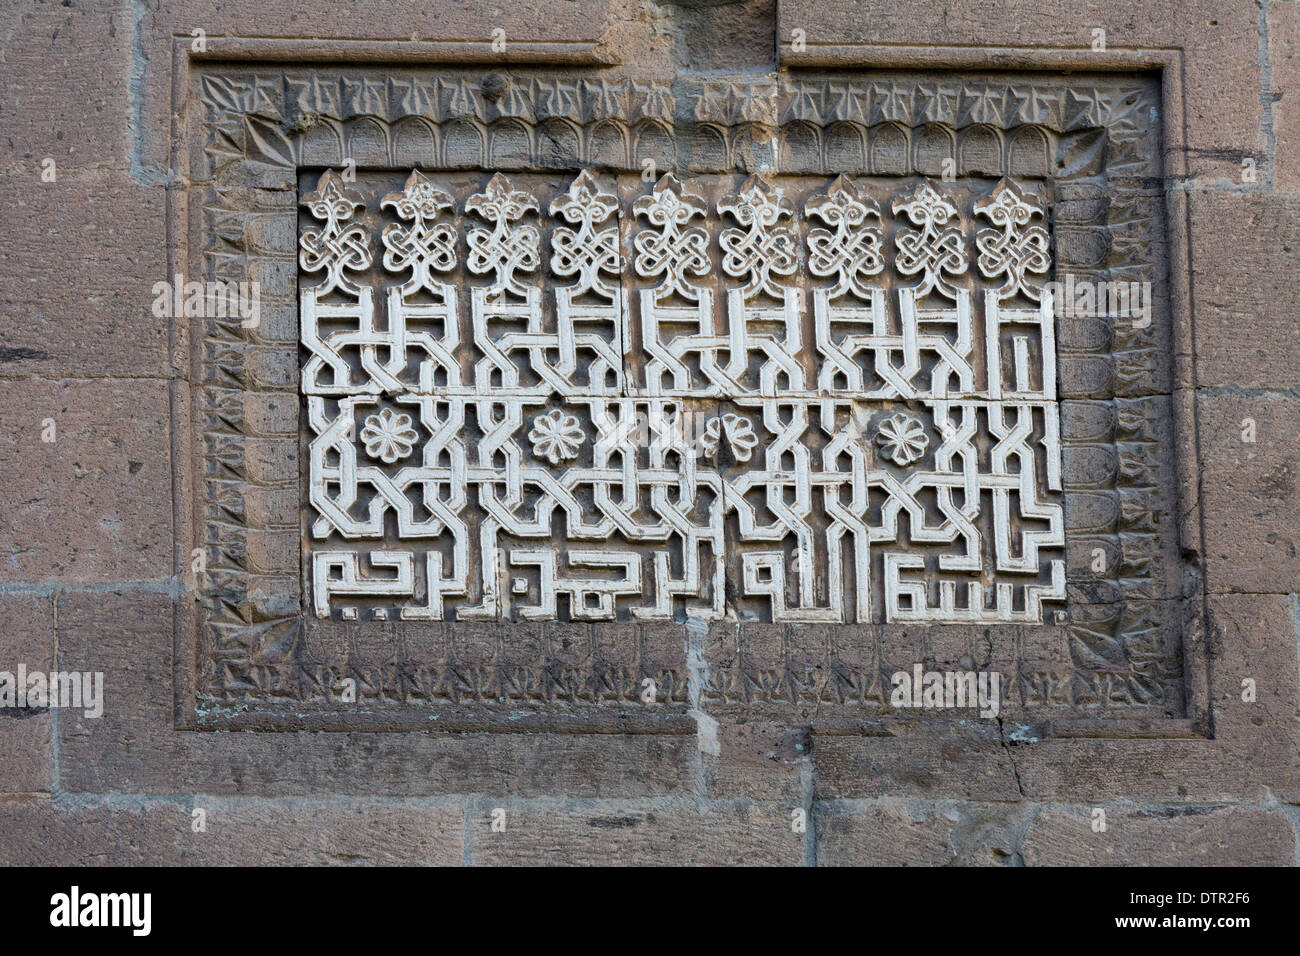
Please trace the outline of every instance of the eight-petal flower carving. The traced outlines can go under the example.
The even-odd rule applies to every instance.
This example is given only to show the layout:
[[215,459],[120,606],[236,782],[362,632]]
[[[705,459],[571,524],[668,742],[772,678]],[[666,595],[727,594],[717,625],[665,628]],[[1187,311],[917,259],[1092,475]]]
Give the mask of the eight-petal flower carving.
[[381,460],[387,464],[391,464],[410,455],[419,437],[418,433],[412,426],[411,416],[385,409],[366,418],[360,437],[368,455]]
[[539,457],[544,457],[553,465],[576,456],[584,441],[584,434],[576,418],[559,410],[554,410],[533,420],[533,426],[528,436],[533,443],[533,453]]

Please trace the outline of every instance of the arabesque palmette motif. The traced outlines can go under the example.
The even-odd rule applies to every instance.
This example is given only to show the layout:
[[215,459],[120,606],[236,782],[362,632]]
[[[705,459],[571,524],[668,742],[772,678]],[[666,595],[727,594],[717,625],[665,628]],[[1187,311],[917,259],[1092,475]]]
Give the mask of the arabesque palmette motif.
[[491,231],[473,227],[467,234],[470,251],[467,266],[473,274],[493,274],[495,290],[509,290],[521,295],[527,295],[532,287],[521,282],[516,274],[536,270],[540,263],[540,237],[536,226],[519,222],[530,212],[537,212],[537,199],[527,191],[515,189],[504,175],[498,173],[489,182],[484,191],[471,196],[465,204],[465,212],[478,214],[492,226]]
[[1044,622],[1045,604],[1064,601],[1064,542],[1052,308],[1042,286],[1052,264],[1043,208],[1007,180],[993,188],[915,182],[888,187],[841,177],[813,188],[763,176],[683,183],[670,173],[652,185],[585,170],[557,189],[554,180],[499,174],[477,184],[415,172],[369,207],[392,220],[382,227],[383,276],[371,283],[353,277],[371,268],[367,229],[353,220],[365,200],[327,173],[303,204],[322,225],[301,230],[303,274],[325,276],[300,290],[311,478],[309,591],[316,614],[433,620],[765,619],[781,622]]
[[707,276],[711,268],[708,252],[709,237],[705,230],[690,224],[694,218],[707,219],[705,202],[702,198],[686,191],[671,173],[659,180],[651,194],[637,199],[633,206],[634,215],[646,218],[649,226],[636,234],[633,244],[636,252],[634,263],[637,273],[647,279],[662,278],[655,290],[655,298],[666,298],[676,293],[687,299],[698,300],[702,289],[691,279]]
[[951,282],[964,273],[968,265],[964,237],[959,227],[950,224],[958,215],[955,207],[928,183],[921,183],[910,195],[896,198],[891,206],[895,213],[904,213],[918,229],[899,229],[896,239],[898,249],[896,263],[899,272],[907,276],[921,275],[921,280],[916,289],[916,298],[921,299],[933,291],[951,299],[958,297]]
[[410,268],[412,277],[402,286],[402,295],[408,296],[420,290],[436,292],[442,284],[434,273],[447,273],[456,266],[456,231],[448,224],[435,222],[441,212],[452,209],[453,201],[446,192],[434,186],[419,171],[412,171],[403,190],[385,195],[380,203],[381,209],[392,208],[400,219],[409,222],[410,226],[394,223],[385,227],[381,235],[385,251],[383,263],[386,270],[396,274]]
[[345,272],[350,271],[363,271],[369,268],[372,260],[367,235],[362,225],[348,222],[362,204],[347,191],[340,177],[328,170],[322,177],[316,192],[302,200],[313,216],[325,224],[322,229],[304,229],[300,238],[299,266],[306,273],[325,272],[325,279],[318,288],[318,296],[324,296],[336,289],[352,295],[360,295],[361,289]]
[[807,201],[805,211],[809,219],[819,218],[834,231],[815,227],[808,231],[809,269],[815,276],[833,278],[836,283],[828,292],[833,297],[850,291],[862,298],[870,297],[869,287],[884,268],[883,241],[879,227],[880,209],[875,200],[864,194],[847,177],[839,176],[825,192]]
[[783,296],[783,287],[777,281],[794,275],[797,263],[797,238],[793,229],[780,224],[782,219],[793,218],[793,209],[780,190],[769,185],[762,177],[755,175],[745,182],[738,194],[726,197],[718,203],[718,212],[731,215],[742,227],[723,229],[719,236],[724,255],[723,268],[727,275],[745,281],[743,293],[747,298],[761,291],[778,298]]
[[992,194],[974,205],[975,213],[988,219],[996,227],[976,232],[976,245],[979,251],[978,266],[983,275],[991,279],[1005,277],[1004,283],[997,291],[1000,298],[1010,298],[1019,293],[1034,301],[1041,299],[1041,289],[1030,276],[1045,276],[1050,268],[1050,240],[1047,230],[1041,225],[1033,224],[1034,218],[1043,218],[1043,210],[1031,203],[1024,201],[1008,183],[1001,182]]

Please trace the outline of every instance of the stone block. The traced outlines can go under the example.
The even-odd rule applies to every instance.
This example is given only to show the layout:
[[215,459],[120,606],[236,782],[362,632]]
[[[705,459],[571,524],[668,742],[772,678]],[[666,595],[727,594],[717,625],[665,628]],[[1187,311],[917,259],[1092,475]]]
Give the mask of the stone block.
[[1252,395],[1227,390],[1198,394],[1199,445],[1206,556],[1206,585],[1211,592],[1300,593],[1300,499],[1295,492],[1300,475],[1300,448],[1295,439],[1300,430],[1300,400],[1274,395]]
[[816,805],[817,866],[880,866],[1013,865],[1019,862],[1018,842],[1030,808],[1016,804],[936,803],[919,801],[887,800]]
[[[0,792],[50,792],[54,783],[54,766],[52,742],[53,716],[49,708],[0,707]],[[54,599],[51,595],[30,593],[0,594],[0,669],[17,679],[19,665],[23,665],[28,675],[38,672],[48,676],[54,661]]]
[[1300,254],[1300,197],[1222,192],[1195,192],[1190,199],[1191,292],[1193,300],[1197,382],[1198,386],[1286,389],[1300,386],[1300,344],[1295,335],[1291,290],[1296,256]]
[[1104,807],[1106,831],[1094,831],[1094,807],[1044,808],[1028,827],[1021,852],[1029,866],[1275,866],[1296,864],[1296,846],[1294,828],[1283,811],[1244,807],[1156,805],[1136,808]]
[[107,0],[80,0],[74,3],[43,2],[11,5],[0,17],[4,39],[0,67],[0,120],[6,131],[0,150],[5,170],[23,169],[19,176],[39,188],[43,160],[51,158],[62,175],[85,169],[128,169],[133,126],[130,81],[133,69],[131,44],[134,33],[134,7]]
[[25,380],[0,382],[0,481],[7,490],[7,501],[0,517],[0,582],[34,582],[162,581],[172,575],[172,524],[169,386],[163,380]]
[[224,799],[201,795],[169,798],[116,797],[81,799],[0,800],[0,861],[6,865],[123,866],[187,865],[192,866],[376,865],[461,866],[464,856],[464,809],[417,801],[334,801],[314,799]]
[[24,225],[6,229],[8,266],[0,277],[0,294],[7,333],[0,347],[0,378],[36,376],[86,378],[113,375],[135,379],[169,374],[169,318],[154,316],[154,283],[169,281],[163,190],[136,185],[118,171],[98,170],[92,173],[61,176],[56,182],[42,183],[37,176],[10,171],[0,177],[0,205],[5,223]]
[[[768,865],[796,866],[805,863],[805,835],[792,830],[791,808],[781,805],[738,803],[717,804],[701,809],[690,807],[599,808],[562,803],[555,806],[514,808],[505,802],[494,806],[489,800],[468,813],[471,865],[607,865],[612,863],[685,866]],[[493,831],[493,809],[504,809],[505,830]]]
[[709,792],[717,798],[745,798],[769,801],[785,801],[796,807],[802,804],[804,788],[811,780],[813,737],[806,728],[758,719],[724,718],[717,727],[717,755],[702,756],[702,767],[707,776]]
[[1209,628],[1208,655],[1214,679],[1211,704],[1216,738],[1252,748],[1256,760],[1271,763],[1287,793],[1300,786],[1292,783],[1282,771],[1295,764],[1294,755],[1300,751],[1300,729],[1295,718],[1300,711],[1297,677],[1300,673],[1297,651],[1300,646],[1300,606],[1295,595],[1249,594],[1214,594],[1209,599]]
[[1300,5],[1279,2],[1268,4],[1267,23],[1269,46],[1269,66],[1271,82],[1273,134],[1272,183],[1276,190],[1294,194],[1300,190]]

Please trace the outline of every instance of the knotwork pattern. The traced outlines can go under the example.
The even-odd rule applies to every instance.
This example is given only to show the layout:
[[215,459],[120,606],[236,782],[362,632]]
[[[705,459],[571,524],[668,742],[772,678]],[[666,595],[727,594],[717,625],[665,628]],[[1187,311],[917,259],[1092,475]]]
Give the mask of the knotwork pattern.
[[1061,464],[1049,237],[1042,205],[1013,184],[712,176],[684,182],[669,174],[650,186],[628,174],[433,176],[415,171],[394,191],[375,178],[352,186],[328,171],[302,200],[300,313],[310,486],[306,583],[314,614],[352,620],[680,620],[686,617],[834,623],[915,621],[1044,623],[1047,603],[1065,601]]

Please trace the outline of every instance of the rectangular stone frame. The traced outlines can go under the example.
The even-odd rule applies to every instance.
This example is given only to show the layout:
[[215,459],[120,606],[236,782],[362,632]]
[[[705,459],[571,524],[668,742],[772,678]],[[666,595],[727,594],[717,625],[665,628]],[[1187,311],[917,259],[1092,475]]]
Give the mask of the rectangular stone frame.
[[[450,61],[418,66],[433,50],[382,54],[387,66],[280,66],[317,57],[300,43],[214,40],[202,59],[176,44],[174,168],[186,171],[188,186],[169,190],[171,269],[193,279],[259,279],[263,292],[263,323],[251,336],[234,321],[174,322],[174,362],[191,370],[190,389],[176,398],[174,452],[191,470],[178,477],[177,570],[196,592],[176,613],[176,721],[186,729],[569,731],[580,733],[693,733],[697,703],[712,716],[746,715],[836,734],[892,735],[913,720],[851,699],[889,671],[923,660],[941,668],[972,662],[1017,675],[1018,695],[1003,712],[1038,735],[1183,736],[1207,733],[1200,580],[1182,564],[1180,542],[1199,554],[1191,400],[1185,396],[1187,344],[1180,232],[1167,227],[1177,203],[1163,176],[1183,154],[1170,142],[1181,108],[1173,53],[1118,53],[1101,65],[1143,77],[992,75],[982,79],[1056,92],[1015,104],[965,103],[943,89],[971,84],[908,58],[858,67],[853,75],[795,73],[777,80],[795,95],[742,98],[723,80],[687,106],[672,88],[597,79],[564,117],[577,145],[547,165],[527,98],[445,105],[428,135],[415,127],[429,107],[366,79],[436,73]],[[1063,202],[1075,218],[1053,225],[1058,269],[1154,283],[1158,308],[1150,330],[1115,330],[1114,345],[1061,335],[1062,405],[1112,404],[1118,436],[1113,444],[1064,426],[1071,596],[1069,627],[825,626],[717,625],[705,635],[680,626],[580,625],[388,625],[441,651],[423,659],[389,656],[390,636],[343,628],[333,658],[303,661],[300,634],[296,254],[297,169],[354,160],[359,168],[396,166],[567,169],[583,164],[636,170],[649,138],[673,153],[654,157],[660,168],[707,171],[771,165],[792,173],[890,172],[939,176],[945,147],[962,160],[951,130],[975,124],[1001,135],[997,175],[1030,175],[1051,180],[1054,220]],[[898,84],[875,116],[854,115],[832,91],[873,82]],[[429,708],[388,701],[430,681],[480,688]],[[283,75],[352,75],[354,86],[303,87],[310,109],[285,101]],[[1088,614],[1117,621],[1127,673],[1079,664],[1113,651]],[[1075,574],[1094,545],[1121,556],[1114,580],[1088,581]],[[1091,485],[1113,481],[1114,531],[1098,520],[1087,532]],[[1034,50],[1010,65],[1029,71],[1083,65]],[[363,701],[342,705],[327,694],[342,676],[356,677]],[[399,126],[438,144],[440,162],[391,134]],[[904,153],[888,148],[873,152],[887,126],[903,135]],[[535,50],[513,76],[546,75]],[[659,702],[645,706],[638,697],[645,677],[655,680]],[[820,137],[814,162],[792,142],[799,136]],[[565,65],[595,66],[590,50],[573,50]],[[846,65],[823,49],[808,69]],[[889,72],[893,66],[927,66],[924,77]],[[327,139],[337,126],[349,139],[332,152]],[[195,548],[205,556],[202,574],[190,573]]]

